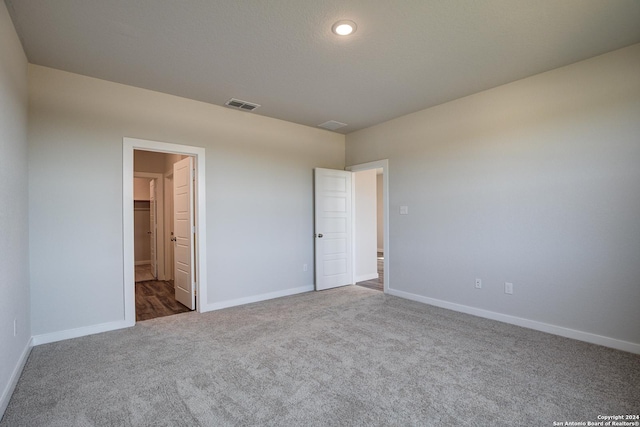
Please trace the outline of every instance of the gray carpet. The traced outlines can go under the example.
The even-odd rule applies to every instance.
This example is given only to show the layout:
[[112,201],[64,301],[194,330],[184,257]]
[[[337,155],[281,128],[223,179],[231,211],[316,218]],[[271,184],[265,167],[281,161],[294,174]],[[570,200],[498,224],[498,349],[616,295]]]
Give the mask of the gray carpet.
[[597,421],[597,415],[640,414],[640,356],[415,303],[356,286],[304,294],[203,314],[189,313],[137,323],[136,327],[34,347],[0,426],[203,426],[248,425],[309,426],[356,425],[433,426],[552,426],[554,421]]

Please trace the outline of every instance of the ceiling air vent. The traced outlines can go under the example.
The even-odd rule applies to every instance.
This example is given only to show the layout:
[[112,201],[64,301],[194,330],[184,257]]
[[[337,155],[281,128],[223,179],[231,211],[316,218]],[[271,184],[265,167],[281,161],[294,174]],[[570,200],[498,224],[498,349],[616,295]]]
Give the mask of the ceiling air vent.
[[226,106],[246,111],[252,111],[261,106],[258,104],[253,103],[233,98],[232,98],[225,102]]
[[330,120],[319,125],[317,126],[328,130],[334,130],[347,126],[347,124],[333,120]]

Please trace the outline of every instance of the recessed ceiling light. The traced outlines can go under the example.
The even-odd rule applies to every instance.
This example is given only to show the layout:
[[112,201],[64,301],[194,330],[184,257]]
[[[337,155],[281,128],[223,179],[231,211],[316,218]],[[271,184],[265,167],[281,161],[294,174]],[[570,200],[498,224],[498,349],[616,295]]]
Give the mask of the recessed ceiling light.
[[350,20],[341,20],[332,25],[332,32],[338,35],[343,36],[349,35],[355,32],[357,28],[356,23]]

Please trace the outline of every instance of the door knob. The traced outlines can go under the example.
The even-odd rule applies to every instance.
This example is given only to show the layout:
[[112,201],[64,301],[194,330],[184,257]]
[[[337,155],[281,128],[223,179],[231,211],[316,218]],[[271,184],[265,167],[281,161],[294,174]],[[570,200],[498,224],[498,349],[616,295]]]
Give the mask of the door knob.
[[319,235],[318,233],[318,238],[322,238],[323,236],[324,235],[320,233]]

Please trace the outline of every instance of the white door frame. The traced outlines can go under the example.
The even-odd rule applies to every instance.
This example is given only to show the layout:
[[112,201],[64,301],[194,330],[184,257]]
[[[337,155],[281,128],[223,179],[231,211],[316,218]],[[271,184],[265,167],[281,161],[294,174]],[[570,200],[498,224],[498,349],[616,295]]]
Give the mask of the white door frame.
[[[164,179],[162,174],[156,173],[136,172],[134,171],[133,176],[136,178],[143,178],[156,180],[156,197],[158,209],[157,210],[156,222],[157,242],[161,241],[164,242],[165,229],[164,224],[164,208],[163,210],[164,202]],[[166,280],[164,270],[165,263],[164,256],[164,244],[160,245],[156,244],[156,252],[157,260],[156,260],[158,275],[158,280]]]
[[135,323],[135,277],[134,254],[133,205],[134,149],[193,156],[197,176],[196,183],[195,212],[196,242],[195,270],[197,279],[196,286],[196,303],[198,312],[203,312],[207,301],[206,225],[205,156],[205,148],[124,137],[123,142],[123,234],[124,318],[126,325],[132,327]]
[[[346,171],[356,172],[374,169],[378,169],[382,168],[383,172],[383,237],[384,241],[383,243],[384,259],[383,263],[384,273],[383,290],[386,294],[390,288],[390,274],[389,265],[390,253],[389,230],[389,170],[388,159],[375,161],[351,166],[345,168]],[[355,192],[351,195],[355,200]],[[355,284],[355,267],[354,270],[354,282]],[[354,233],[356,225],[358,224],[354,224]],[[355,255],[355,250],[353,252]]]

